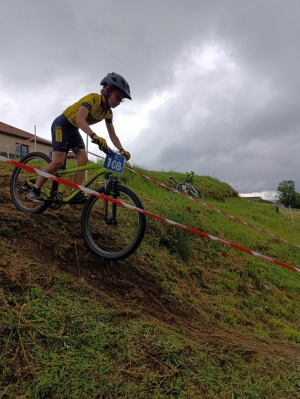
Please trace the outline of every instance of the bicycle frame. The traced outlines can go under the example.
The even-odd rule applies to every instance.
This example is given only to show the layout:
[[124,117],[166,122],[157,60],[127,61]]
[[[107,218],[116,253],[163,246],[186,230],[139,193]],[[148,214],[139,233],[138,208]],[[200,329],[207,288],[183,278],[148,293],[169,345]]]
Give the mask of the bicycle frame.
[[[48,183],[41,187],[44,201],[38,203],[30,202],[27,196],[30,189],[36,184],[37,176],[43,168],[44,163],[48,164],[52,161],[45,153],[34,152],[22,158],[23,167],[15,166],[10,179],[10,189],[12,200],[18,210],[34,215],[40,214],[48,209],[57,210],[64,205],[83,205],[81,216],[81,228],[84,240],[91,251],[102,258],[114,261],[121,260],[132,254],[142,242],[145,233],[146,223],[146,215],[139,212],[131,212],[129,208],[144,209],[141,201],[137,195],[127,187],[120,184],[117,174],[122,173],[124,168],[124,159],[120,159],[118,154],[114,152],[108,152],[104,163],[92,163],[79,167],[75,167],[71,164],[66,165],[55,173],[56,179],[48,179]],[[73,172],[91,171],[90,176],[82,185],[70,184]],[[92,192],[95,191],[94,195],[75,197],[82,191]],[[128,204],[128,206],[118,206],[119,202]],[[89,185],[92,190],[86,190]],[[71,187],[76,189],[70,192]]]
[[202,198],[203,199],[204,197],[200,190],[196,189],[190,182],[191,178],[189,177],[182,182],[176,182],[176,180],[171,176],[169,177],[170,185],[170,186],[174,188],[178,191],[180,191],[184,193],[192,195],[193,197],[197,197],[200,195]]
[[[93,164],[89,164],[79,167],[62,169],[55,173],[55,176],[62,177],[69,174],[81,171],[92,170],[99,169],[94,173],[85,181],[81,184],[83,187],[87,187],[95,181],[99,177],[105,174],[108,170],[96,163],[91,163]],[[67,204],[70,201],[78,194],[79,190],[75,190],[67,197],[63,198],[63,203]],[[48,199],[51,194],[51,190],[46,187],[42,187],[42,192]],[[59,182],[58,192],[62,194],[67,186]]]

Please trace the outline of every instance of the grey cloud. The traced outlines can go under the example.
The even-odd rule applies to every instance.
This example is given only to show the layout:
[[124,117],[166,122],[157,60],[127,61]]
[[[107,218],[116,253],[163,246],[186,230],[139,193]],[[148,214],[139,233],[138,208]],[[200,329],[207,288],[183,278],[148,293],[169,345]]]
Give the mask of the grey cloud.
[[[299,163],[300,92],[299,87],[300,51],[299,29],[300,23],[300,4],[298,0],[283,1],[279,0],[187,0],[141,0],[113,1],[91,0],[86,4],[76,0],[52,1],[28,0],[12,0],[1,4],[0,21],[0,96],[1,100],[0,120],[26,130],[36,122],[47,139],[52,120],[66,106],[88,92],[99,90],[99,81],[104,74],[113,70],[126,76],[131,86],[133,101],[125,110],[138,109],[156,94],[168,93],[166,101],[149,114],[148,125],[130,145],[134,161],[150,167],[185,171],[192,170],[198,173],[220,177],[241,192],[276,189],[280,180],[289,179],[296,181],[296,188],[300,192]],[[220,53],[215,68],[206,70],[197,58],[207,46],[215,46]]]

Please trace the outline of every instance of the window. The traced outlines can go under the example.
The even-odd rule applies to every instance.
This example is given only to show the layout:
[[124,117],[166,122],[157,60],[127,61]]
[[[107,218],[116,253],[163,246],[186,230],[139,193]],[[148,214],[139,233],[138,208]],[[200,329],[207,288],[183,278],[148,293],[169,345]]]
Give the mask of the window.
[[21,145],[19,146],[17,142],[16,145],[18,145],[15,150],[15,153],[16,157],[20,157],[21,158],[28,154],[28,146],[26,145]]

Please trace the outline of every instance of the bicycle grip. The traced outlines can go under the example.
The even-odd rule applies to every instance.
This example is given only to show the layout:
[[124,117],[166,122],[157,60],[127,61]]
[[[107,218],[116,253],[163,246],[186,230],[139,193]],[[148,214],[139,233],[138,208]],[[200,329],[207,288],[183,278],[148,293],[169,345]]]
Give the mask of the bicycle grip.
[[115,154],[116,152],[109,147],[108,146],[104,149],[101,148],[101,152],[102,151],[107,155]]

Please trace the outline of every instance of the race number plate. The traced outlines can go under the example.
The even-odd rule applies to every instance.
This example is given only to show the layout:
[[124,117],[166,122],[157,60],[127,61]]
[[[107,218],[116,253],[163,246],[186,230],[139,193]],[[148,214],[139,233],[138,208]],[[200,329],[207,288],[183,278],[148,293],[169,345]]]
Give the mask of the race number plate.
[[107,155],[104,162],[104,168],[106,168],[111,171],[117,173],[123,173],[125,162],[125,157],[119,154],[110,154],[112,155]]

